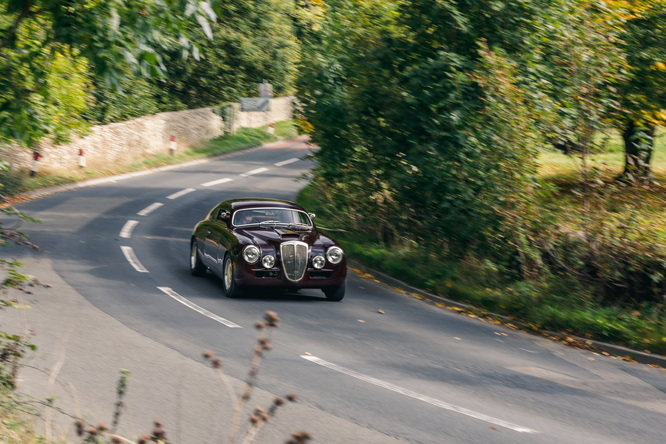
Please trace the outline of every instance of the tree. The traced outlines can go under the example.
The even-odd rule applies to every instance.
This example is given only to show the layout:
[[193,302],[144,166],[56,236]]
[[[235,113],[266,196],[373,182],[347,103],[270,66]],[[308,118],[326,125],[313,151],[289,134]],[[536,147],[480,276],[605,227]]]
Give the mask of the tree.
[[524,161],[509,175],[495,151],[500,147],[480,142],[476,132],[494,118],[485,112],[484,92],[473,76],[481,61],[479,41],[483,37],[491,48],[502,47],[518,52],[531,32],[529,19],[543,6],[532,2],[515,2],[509,7],[497,2],[467,1],[458,2],[413,0],[398,2],[330,2],[324,25],[306,56],[311,65],[304,72],[300,98],[304,104],[305,116],[314,127],[313,136],[322,149],[317,153],[319,175],[332,190],[337,190],[338,203],[350,208],[360,225],[381,226],[386,241],[399,233],[423,241],[425,236],[451,249],[482,248],[489,240],[488,233],[501,224],[499,214],[495,209],[500,193],[514,194],[525,188],[532,162]]
[[[158,2],[150,0],[2,0],[0,6],[0,143],[14,143],[33,148],[47,135],[59,141],[66,139],[70,131],[85,127],[80,114],[86,109],[86,95],[90,82],[90,72],[104,79],[111,86],[117,88],[129,69],[144,76],[164,75],[164,69],[159,52],[177,44],[184,55],[191,54],[198,56],[198,48],[187,39],[186,17],[194,17],[210,36],[210,21],[215,19],[215,14],[207,1],[189,0],[165,0]],[[0,331],[0,385],[4,388],[14,388],[18,360],[27,348],[34,348],[25,338]],[[0,269],[3,277],[0,288],[21,288],[30,278],[18,272],[21,263],[14,260],[0,259]],[[16,227],[6,227],[0,222],[0,246],[23,245],[36,248]],[[30,218],[18,211],[2,205],[0,213],[22,221]],[[0,309],[16,305],[15,301],[0,299]],[[0,177],[8,171],[9,164],[0,160]]]
[[628,64],[626,81],[618,90],[619,107],[613,114],[616,125],[622,134],[625,145],[625,166],[621,177],[628,180],[645,181],[651,179],[651,169],[650,165],[657,126],[666,123],[666,0],[629,0],[625,2],[615,2],[626,8],[626,23],[622,37],[622,46],[625,51]]
[[252,2],[242,1],[218,1],[220,20],[210,27],[215,40],[209,40],[200,28],[191,36],[201,47],[206,56],[198,61],[183,60],[177,51],[171,51],[166,59],[169,66],[169,80],[164,82],[158,79],[154,81],[155,86],[163,91],[163,95],[177,101],[191,108],[217,105],[224,102],[237,101],[239,97],[256,96],[257,84],[265,80],[271,82],[275,94],[293,94],[299,50],[291,17],[294,11],[293,3],[280,0],[257,0]]
[[[666,123],[666,34],[666,3],[662,0],[604,0],[598,1],[574,2],[571,6],[587,10],[586,16],[592,13],[594,17],[591,22],[596,29],[595,33],[578,35],[589,41],[596,34],[597,45],[587,46],[599,54],[614,57],[617,61],[614,78],[605,85],[604,98],[594,105],[595,110],[602,112],[623,137],[625,149],[625,164],[620,180],[645,182],[651,178],[651,159],[657,126]],[[566,90],[559,90],[559,82],[570,83],[570,79],[565,76],[556,81],[551,95],[556,101],[558,96],[562,106],[558,108],[559,124],[555,123],[547,130],[551,143],[557,148],[568,154],[580,153],[582,148],[577,141],[567,137],[566,131],[575,118],[568,114],[570,109],[565,98]],[[559,45],[559,49],[550,48],[555,60],[570,52],[570,48],[581,45]],[[560,29],[570,24],[558,18]],[[577,21],[577,16],[569,14],[570,21]],[[597,26],[604,23],[604,30]],[[569,42],[579,41],[572,37]]]
[[114,88],[118,87],[128,68],[143,76],[164,76],[165,70],[160,53],[171,47],[178,47],[182,55],[199,57],[199,48],[189,39],[188,18],[194,18],[211,38],[210,23],[217,17],[208,1],[188,0],[59,0],[5,0],[0,3],[0,111],[0,140],[18,143],[27,147],[35,147],[43,137],[50,135],[58,139],[66,136],[68,132],[81,126],[80,114],[85,108],[84,99],[89,82],[88,71],[101,78]]

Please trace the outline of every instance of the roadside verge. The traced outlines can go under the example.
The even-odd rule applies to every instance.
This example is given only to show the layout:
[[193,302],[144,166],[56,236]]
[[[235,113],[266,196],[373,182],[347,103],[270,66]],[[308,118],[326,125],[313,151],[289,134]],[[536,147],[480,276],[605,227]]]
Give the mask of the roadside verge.
[[357,261],[349,260],[349,266],[361,272],[364,276],[373,278],[378,281],[411,296],[441,308],[445,308],[463,314],[472,314],[476,317],[496,320],[512,328],[517,328],[527,332],[544,335],[567,345],[592,351],[619,359],[636,362],[648,365],[666,368],[666,356],[643,352],[618,345],[572,335],[549,331],[537,331],[516,319],[493,313],[480,312],[476,307],[433,294],[405,283],[387,274],[367,267]]

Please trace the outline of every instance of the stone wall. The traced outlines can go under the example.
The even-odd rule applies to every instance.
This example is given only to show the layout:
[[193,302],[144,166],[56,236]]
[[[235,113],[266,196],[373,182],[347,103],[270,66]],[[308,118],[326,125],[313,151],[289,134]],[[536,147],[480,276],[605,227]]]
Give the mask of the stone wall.
[[[293,98],[289,97],[271,98],[270,112],[241,112],[239,105],[232,105],[233,112],[231,122],[224,122],[220,115],[209,108],[161,113],[124,122],[93,126],[89,135],[81,138],[76,138],[69,144],[56,146],[46,142],[41,144],[38,150],[41,155],[39,166],[40,171],[58,171],[79,169],[80,151],[85,155],[86,168],[95,169],[105,169],[134,162],[154,155],[170,153],[170,137],[175,136],[177,150],[187,150],[223,134],[225,130],[234,132],[241,127],[257,128],[275,122],[291,119]],[[14,147],[0,148],[0,158],[11,162],[15,169],[31,169],[33,162],[32,151]]]

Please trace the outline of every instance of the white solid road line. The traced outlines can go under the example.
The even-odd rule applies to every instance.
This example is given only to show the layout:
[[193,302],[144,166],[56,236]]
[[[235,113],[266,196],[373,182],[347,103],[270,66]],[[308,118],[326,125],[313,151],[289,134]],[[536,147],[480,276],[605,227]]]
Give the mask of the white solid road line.
[[142,216],[146,216],[148,215],[157,209],[163,206],[163,204],[158,202],[157,202],[150,205],[139,212],[138,211],[137,215]]
[[258,168],[248,172],[240,174],[241,177],[246,177],[264,172],[270,170],[267,168]]
[[243,328],[239,325],[234,323],[211,312],[193,303],[187,299],[183,297],[170,288],[168,287],[157,287],[158,289],[166,294],[175,300],[181,303],[199,313],[230,328]]
[[202,186],[207,187],[208,187],[224,183],[232,181],[232,179],[230,178],[224,178],[222,179],[216,180],[208,182],[201,184]]
[[167,196],[167,198],[173,200],[195,191],[197,190],[194,188],[187,188],[180,191]]
[[120,247],[128,262],[134,267],[136,271],[143,273],[147,273],[149,272],[139,261],[132,248],[127,246],[122,246]]
[[273,164],[278,167],[284,166],[298,161],[301,159],[299,158],[294,158],[290,159]]
[[312,362],[338,372],[392,391],[427,403],[447,410],[455,412],[502,427],[522,433],[539,433],[535,430],[505,421],[452,404],[424,395],[418,393],[358,372],[343,367],[324,360],[314,356],[306,355],[302,355],[301,357]]
[[132,233],[134,228],[139,224],[139,222],[135,220],[128,220],[123,227],[120,232],[119,236],[122,238],[131,238]]

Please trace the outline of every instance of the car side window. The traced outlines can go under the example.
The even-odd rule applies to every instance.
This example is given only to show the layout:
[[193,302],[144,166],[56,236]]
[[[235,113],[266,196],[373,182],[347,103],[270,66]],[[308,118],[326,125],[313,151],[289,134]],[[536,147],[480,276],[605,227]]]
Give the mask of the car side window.
[[312,223],[309,217],[306,213],[300,212],[298,212],[299,222],[302,224],[310,226]]

